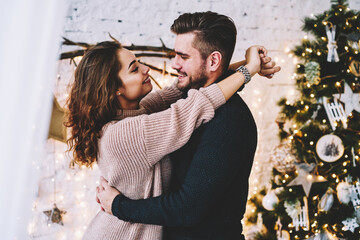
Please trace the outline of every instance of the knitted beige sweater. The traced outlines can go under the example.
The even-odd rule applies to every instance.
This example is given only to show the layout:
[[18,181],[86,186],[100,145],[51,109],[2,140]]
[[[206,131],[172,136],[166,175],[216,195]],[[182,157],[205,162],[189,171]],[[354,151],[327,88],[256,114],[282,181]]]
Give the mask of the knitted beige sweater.
[[[116,188],[127,197],[133,199],[143,199],[160,195],[167,190],[171,171],[170,161],[166,155],[182,147],[190,138],[194,129],[213,118],[215,110],[226,101],[219,87],[215,84],[199,90],[190,90],[186,99],[175,100],[180,98],[182,93],[174,86],[151,93],[141,101],[139,110],[124,110],[118,113],[118,121],[114,121],[104,126],[102,136],[99,141],[98,165],[102,175],[108,180],[110,185]],[[162,239],[162,226],[125,222],[107,213],[100,211],[91,222],[86,231],[83,239],[100,240],[120,239],[127,240],[151,240]]]

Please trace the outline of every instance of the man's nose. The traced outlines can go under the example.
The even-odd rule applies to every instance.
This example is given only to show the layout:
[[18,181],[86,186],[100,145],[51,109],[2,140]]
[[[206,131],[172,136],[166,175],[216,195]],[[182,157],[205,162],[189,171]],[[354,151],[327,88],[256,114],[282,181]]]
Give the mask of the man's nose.
[[178,60],[179,56],[176,55],[172,62],[171,67],[176,70],[180,69],[181,68]]

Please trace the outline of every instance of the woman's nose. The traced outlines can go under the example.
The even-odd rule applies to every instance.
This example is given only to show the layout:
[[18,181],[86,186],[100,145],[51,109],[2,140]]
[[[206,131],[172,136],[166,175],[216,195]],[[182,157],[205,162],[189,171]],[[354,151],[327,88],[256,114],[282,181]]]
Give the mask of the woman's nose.
[[143,68],[143,72],[144,74],[148,74],[148,73],[150,70],[151,69],[147,66],[143,64],[142,63]]

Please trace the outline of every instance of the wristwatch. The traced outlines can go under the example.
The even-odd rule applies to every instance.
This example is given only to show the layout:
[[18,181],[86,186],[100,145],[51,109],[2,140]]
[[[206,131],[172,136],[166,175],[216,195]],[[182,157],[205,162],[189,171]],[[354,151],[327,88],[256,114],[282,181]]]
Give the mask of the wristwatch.
[[244,76],[245,77],[244,84],[246,84],[251,80],[251,76],[247,68],[243,65],[236,69],[237,72],[241,72]]

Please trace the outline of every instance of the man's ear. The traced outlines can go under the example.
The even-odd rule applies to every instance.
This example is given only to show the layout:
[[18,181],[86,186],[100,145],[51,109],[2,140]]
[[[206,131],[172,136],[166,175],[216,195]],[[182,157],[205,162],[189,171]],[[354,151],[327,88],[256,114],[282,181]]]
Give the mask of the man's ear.
[[208,66],[210,71],[216,71],[221,68],[222,58],[222,56],[220,52],[219,51],[215,51],[211,53],[208,58]]

